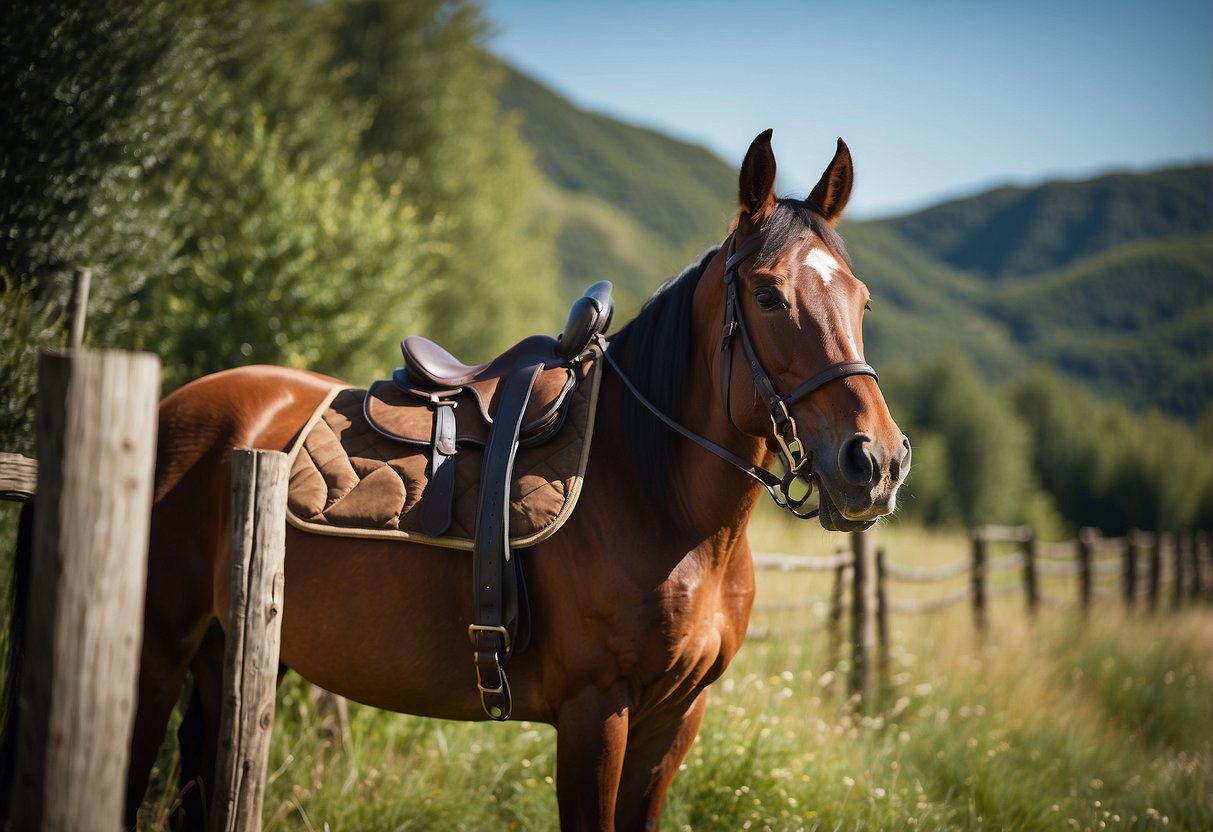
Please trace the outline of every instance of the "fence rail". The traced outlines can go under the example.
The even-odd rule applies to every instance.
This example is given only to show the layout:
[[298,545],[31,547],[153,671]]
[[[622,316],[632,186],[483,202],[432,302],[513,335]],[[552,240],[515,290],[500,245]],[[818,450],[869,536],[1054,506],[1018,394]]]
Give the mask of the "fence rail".
[[[1082,528],[1075,539],[1067,541],[1038,541],[1030,527],[986,525],[970,530],[970,557],[925,568],[890,562],[883,549],[873,548],[866,532],[852,533],[850,551],[841,550],[834,555],[813,557],[782,554],[755,554],[755,566],[760,570],[834,572],[830,596],[760,605],[759,610],[822,609],[830,631],[831,657],[837,661],[848,594],[850,613],[850,693],[865,701],[871,693],[870,669],[887,667],[889,614],[929,614],[969,604],[976,634],[980,639],[987,633],[989,600],[1023,594],[1027,615],[1035,616],[1040,608],[1072,610],[1086,617],[1092,604],[1120,600],[1128,612],[1142,607],[1156,613],[1165,605],[1173,610],[1191,602],[1213,603],[1213,545],[1207,532],[1172,534],[1134,530],[1122,537],[1106,537],[1093,528]],[[888,581],[922,585],[967,579],[966,585],[932,598],[898,598],[888,590]],[[1073,580],[1073,598],[1041,590],[1040,578]],[[1014,549],[991,556],[991,546],[1005,547],[1017,543]],[[1017,581],[998,577],[1018,572]]]

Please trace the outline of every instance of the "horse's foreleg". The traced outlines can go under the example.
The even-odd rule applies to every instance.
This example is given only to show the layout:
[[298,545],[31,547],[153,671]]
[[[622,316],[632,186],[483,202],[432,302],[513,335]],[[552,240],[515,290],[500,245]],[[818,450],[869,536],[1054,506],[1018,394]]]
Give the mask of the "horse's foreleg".
[[699,731],[707,704],[707,693],[705,689],[680,718],[654,726],[635,726],[629,739],[623,768],[616,813],[617,829],[622,830],[645,830],[650,832],[659,828],[664,798]]
[[561,706],[557,721],[557,791],[561,829],[565,832],[598,830],[604,832],[614,830],[616,800],[627,742],[628,714],[625,684],[621,683],[605,691],[589,687]]

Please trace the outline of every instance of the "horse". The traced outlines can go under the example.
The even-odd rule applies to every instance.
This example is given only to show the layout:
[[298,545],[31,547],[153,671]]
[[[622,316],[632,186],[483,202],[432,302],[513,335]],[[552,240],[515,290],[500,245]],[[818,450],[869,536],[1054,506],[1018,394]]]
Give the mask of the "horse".
[[[657,829],[665,796],[701,725],[711,685],[729,665],[745,638],[756,588],[747,524],[764,491],[780,492],[762,476],[782,453],[800,481],[818,493],[820,525],[829,530],[863,530],[893,510],[910,465],[910,444],[890,415],[873,370],[863,360],[862,320],[869,297],[835,228],[851,194],[854,166],[843,140],[807,199],[777,198],[770,129],[755,138],[739,168],[739,211],[721,243],[657,291],[634,319],[610,339],[595,428],[579,507],[557,533],[521,553],[535,628],[530,648],[510,659],[513,717],[556,727],[556,791],[561,829]],[[339,380],[293,369],[253,365],[209,375],[181,387],[161,402],[143,640],[127,794],[127,822],[133,825],[172,711],[189,672],[195,683],[181,727],[182,780],[208,781],[214,772],[231,564],[228,494],[232,448],[285,450]],[[454,721],[485,719],[468,653],[467,624],[472,618],[472,560],[410,542],[319,536],[288,526],[280,661],[310,682],[361,704]]]

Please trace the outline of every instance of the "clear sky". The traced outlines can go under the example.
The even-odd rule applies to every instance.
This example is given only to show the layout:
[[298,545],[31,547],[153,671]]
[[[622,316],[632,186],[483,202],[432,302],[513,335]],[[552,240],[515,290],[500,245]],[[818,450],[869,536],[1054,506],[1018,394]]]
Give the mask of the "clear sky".
[[1005,183],[1031,184],[1055,177],[1078,178],[1111,170],[1144,170],[1213,159],[1213,0],[1175,0],[1083,2],[1024,0],[1012,3],[964,2],[663,2],[659,0],[484,0],[481,5],[491,25],[490,50],[581,106],[704,145],[730,163],[739,163],[751,139],[764,128],[773,127],[781,193],[804,195],[814,185],[841,135],[851,147],[858,173],[851,216],[866,217],[890,214]]

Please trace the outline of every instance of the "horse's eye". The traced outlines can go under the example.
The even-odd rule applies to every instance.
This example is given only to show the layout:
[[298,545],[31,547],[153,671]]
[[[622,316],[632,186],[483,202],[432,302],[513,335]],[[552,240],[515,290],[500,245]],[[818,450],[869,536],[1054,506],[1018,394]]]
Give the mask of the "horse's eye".
[[872,312],[872,304],[870,298],[865,304],[865,310],[870,312],[871,310]]
[[772,287],[760,287],[753,293],[761,309],[768,310],[779,308],[788,309],[789,305],[781,293],[776,289]]

